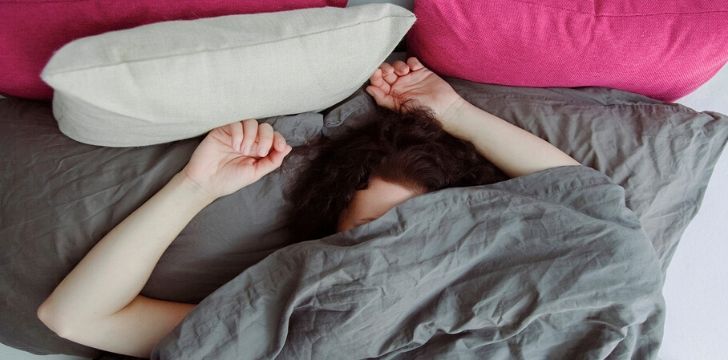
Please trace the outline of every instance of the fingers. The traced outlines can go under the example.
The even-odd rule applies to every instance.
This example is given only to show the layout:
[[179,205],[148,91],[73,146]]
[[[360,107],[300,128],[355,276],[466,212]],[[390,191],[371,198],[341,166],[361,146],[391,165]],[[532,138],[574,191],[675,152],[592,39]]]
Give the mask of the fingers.
[[[406,62],[399,60],[394,61],[392,65],[384,61],[379,68],[382,72],[376,71],[370,78],[372,85],[380,87],[388,92],[388,89],[384,87],[384,82],[388,85],[392,85],[397,80],[399,76],[403,76],[413,71],[416,71],[424,68],[424,65],[415,57],[409,57]],[[379,80],[380,76],[383,80],[383,81]]]
[[409,73],[410,69],[410,67],[404,62],[400,60],[396,60],[392,65],[397,76],[403,76]]
[[261,157],[266,156],[269,152],[273,143],[274,132],[273,128],[269,123],[263,123],[258,126],[258,133],[257,156]]
[[247,119],[242,122],[243,132],[243,139],[242,143],[241,150],[244,154],[251,154],[252,148],[257,136],[258,130],[258,124],[257,120],[253,119]]
[[390,85],[386,82],[384,81],[383,77],[383,73],[381,69],[382,68],[377,68],[370,78],[370,81],[371,85],[381,88],[385,93],[389,93],[390,89],[391,89]]
[[284,151],[287,145],[285,139],[279,132],[275,132],[274,135],[273,142],[273,146],[274,150],[280,151]]
[[234,151],[241,152],[241,146],[243,139],[243,128],[241,122],[237,121],[239,122],[232,123],[227,126],[231,134],[231,146]]
[[282,163],[284,158],[292,151],[292,147],[289,145],[284,145],[284,149],[280,151],[274,147],[274,149],[265,157],[258,160],[255,165],[256,177],[259,178],[273,171],[279,167]]
[[[230,124],[230,130],[233,138],[232,143],[235,144],[240,143],[241,150],[235,150],[246,156],[257,157],[264,157],[274,150],[281,152],[286,150],[288,146],[285,139],[279,132],[275,131],[269,123],[259,123],[254,119],[250,119],[240,122]],[[234,150],[236,145],[233,145]]]
[[416,71],[421,69],[425,67],[424,66],[416,57],[409,57],[407,60],[407,64],[412,71]]
[[393,66],[388,63],[385,62],[380,65],[380,69],[382,70],[382,76],[385,81],[390,85],[391,85],[397,80],[398,76],[394,73],[394,69]]
[[387,95],[382,89],[375,86],[368,86],[364,89],[369,95],[373,97],[376,103],[380,106],[390,109],[394,110],[394,100],[391,96],[387,96]]

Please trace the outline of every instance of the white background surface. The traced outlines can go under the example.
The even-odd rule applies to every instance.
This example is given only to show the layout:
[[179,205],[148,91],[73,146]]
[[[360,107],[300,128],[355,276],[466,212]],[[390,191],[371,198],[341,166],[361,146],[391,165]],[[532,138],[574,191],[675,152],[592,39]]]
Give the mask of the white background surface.
[[[726,300],[728,296],[728,152],[726,148],[715,167],[698,213],[686,230],[668,268],[663,292],[666,302],[666,314],[665,331],[659,357],[664,360],[703,359],[707,360],[728,358],[728,308]],[[718,74],[695,92],[677,102],[700,111],[717,111],[728,115],[728,66],[724,66]]]
[[703,359],[726,359],[728,355],[728,309],[726,301],[728,294],[728,152],[724,151],[716,166],[699,211],[686,230],[668,268],[666,280],[663,291],[666,303],[666,321],[662,345],[659,357],[664,360]]

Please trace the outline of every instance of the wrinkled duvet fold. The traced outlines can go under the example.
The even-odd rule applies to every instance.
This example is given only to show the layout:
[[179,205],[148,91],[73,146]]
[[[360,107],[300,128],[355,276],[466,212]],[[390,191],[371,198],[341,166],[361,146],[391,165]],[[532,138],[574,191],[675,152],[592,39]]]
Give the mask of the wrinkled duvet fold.
[[153,351],[152,359],[321,359],[360,358],[557,359],[655,358],[662,335],[664,303],[661,293],[663,278],[658,257],[634,213],[626,207],[624,189],[594,169],[580,165],[553,168],[498,183],[466,188],[451,188],[413,198],[368,224],[318,240],[302,242],[279,250],[234,278],[202,301]]

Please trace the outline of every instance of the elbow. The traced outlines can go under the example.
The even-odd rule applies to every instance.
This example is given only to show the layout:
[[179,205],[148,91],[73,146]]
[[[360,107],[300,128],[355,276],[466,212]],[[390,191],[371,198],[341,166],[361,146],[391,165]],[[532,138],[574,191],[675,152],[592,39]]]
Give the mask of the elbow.
[[70,335],[70,329],[69,327],[70,323],[65,319],[63,319],[62,314],[52,308],[46,301],[39,306],[36,313],[39,320],[51,330],[59,336],[63,338],[69,339]]

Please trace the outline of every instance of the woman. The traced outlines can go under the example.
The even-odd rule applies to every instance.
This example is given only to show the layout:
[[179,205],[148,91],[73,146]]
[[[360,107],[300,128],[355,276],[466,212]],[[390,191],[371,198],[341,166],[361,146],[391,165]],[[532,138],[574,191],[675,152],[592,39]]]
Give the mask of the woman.
[[[236,192],[279,167],[291,150],[283,137],[269,126],[250,119],[213,129],[193,153],[188,164],[157,193],[101,239],[57,287],[38,309],[38,317],[60,336],[85,345],[113,352],[148,358],[153,347],[177,325],[195,305],[152,299],[139,294],[164,251],[196,213],[217,198]],[[479,182],[480,170],[466,171],[470,165],[452,168],[463,174],[434,174],[420,169],[437,169],[462,160],[472,164],[475,150],[512,178],[557,166],[580,164],[545,141],[470,104],[462,98],[441,78],[426,68],[414,57],[404,62],[384,63],[374,73],[366,90],[380,106],[402,114],[400,120],[415,134],[419,127],[430,127],[423,136],[416,136],[406,131],[377,133],[371,129],[352,132],[347,141],[354,141],[358,135],[375,134],[381,140],[394,133],[392,151],[369,151],[370,156],[358,161],[359,171],[339,173],[347,176],[335,178],[347,188],[343,199],[319,193],[324,200],[318,206],[330,219],[328,226],[310,228],[308,236],[334,231],[344,231],[377,218],[396,205],[419,194],[442,187]],[[400,156],[432,142],[442,144],[447,149],[459,148],[456,154],[441,156],[424,156],[437,147],[421,148],[417,156]],[[331,162],[330,152],[323,152],[317,166]],[[292,195],[310,199],[316,197],[298,188]],[[465,153],[462,149],[470,149],[470,156]],[[304,211],[299,206],[293,213]]]
[[367,117],[353,120],[358,126],[343,133],[338,129],[338,136],[323,139],[298,149],[298,153],[314,152],[316,156],[310,161],[305,162],[305,171],[288,178],[293,180],[292,191],[287,192],[289,203],[293,205],[289,216],[290,242],[320,238],[359,225],[377,218],[398,202],[412,196],[451,187],[475,186],[507,179],[505,175],[479,154],[472,144],[454,137],[443,130],[441,124],[428,108],[416,107],[401,113],[378,106],[375,111]]

